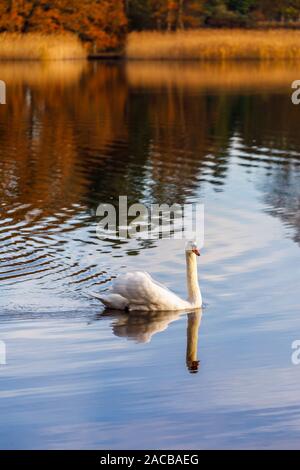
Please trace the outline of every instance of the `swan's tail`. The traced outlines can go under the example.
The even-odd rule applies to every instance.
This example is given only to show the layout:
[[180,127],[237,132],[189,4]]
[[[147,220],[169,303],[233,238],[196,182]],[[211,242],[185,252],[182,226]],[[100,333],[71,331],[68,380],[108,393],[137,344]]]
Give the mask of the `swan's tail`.
[[118,294],[99,294],[90,292],[89,295],[94,298],[101,301],[106,307],[117,310],[126,310],[128,307],[128,302],[125,298]]
[[94,298],[98,300],[102,301],[102,299],[106,296],[92,292],[89,292],[87,293],[89,297]]

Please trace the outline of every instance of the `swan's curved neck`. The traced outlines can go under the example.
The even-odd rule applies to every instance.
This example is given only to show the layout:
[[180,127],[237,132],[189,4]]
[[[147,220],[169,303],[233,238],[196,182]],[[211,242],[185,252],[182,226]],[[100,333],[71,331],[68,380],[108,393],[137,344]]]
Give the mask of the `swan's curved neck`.
[[188,299],[190,303],[196,306],[201,306],[202,300],[200,289],[198,281],[197,262],[196,255],[190,251],[186,251],[186,257],[187,275],[187,279]]

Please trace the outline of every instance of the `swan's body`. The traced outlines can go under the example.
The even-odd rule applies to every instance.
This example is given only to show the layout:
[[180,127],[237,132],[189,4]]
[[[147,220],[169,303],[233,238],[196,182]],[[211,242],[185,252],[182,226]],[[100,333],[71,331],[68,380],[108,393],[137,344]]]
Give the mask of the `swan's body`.
[[202,306],[202,298],[198,282],[197,266],[196,255],[200,255],[199,251],[193,244],[186,252],[188,300],[184,300],[164,286],[155,281],[147,272],[130,272],[120,276],[116,279],[110,291],[106,294],[100,295],[94,293],[94,297],[98,298],[105,306],[111,309],[120,310],[148,312],[151,311],[173,311],[197,309]]

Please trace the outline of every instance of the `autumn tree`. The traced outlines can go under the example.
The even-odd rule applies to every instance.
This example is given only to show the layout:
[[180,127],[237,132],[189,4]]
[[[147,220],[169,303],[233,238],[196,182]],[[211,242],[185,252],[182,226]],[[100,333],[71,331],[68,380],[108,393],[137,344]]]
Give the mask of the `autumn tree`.
[[[200,26],[202,22],[203,7],[204,3],[203,0],[169,0],[163,2],[163,6],[160,10],[162,14],[165,12],[165,21],[164,21],[167,30],[174,30]],[[160,14],[159,9],[157,14]]]
[[247,15],[252,7],[253,7],[257,4],[256,0],[227,0],[227,5],[230,10],[237,12],[243,15]]
[[267,0],[261,0],[257,3],[257,7],[262,13],[266,19],[281,21],[294,20],[299,20],[300,14],[300,0],[279,0],[275,1]]
[[126,0],[125,6],[126,8],[126,14],[128,18],[129,26],[129,30],[139,30],[150,29],[154,28],[152,15],[153,11],[153,2],[150,0]]
[[191,0],[125,0],[130,28],[138,30],[146,29],[173,30],[198,27],[202,25],[221,26],[248,26],[255,25],[255,21],[259,19],[281,21],[300,20],[300,0]]
[[23,33],[36,31],[46,33],[63,32],[63,31],[75,33],[95,50],[115,48],[121,46],[126,32],[127,20],[125,14],[123,0],[77,0],[0,0],[0,31],[18,32]]

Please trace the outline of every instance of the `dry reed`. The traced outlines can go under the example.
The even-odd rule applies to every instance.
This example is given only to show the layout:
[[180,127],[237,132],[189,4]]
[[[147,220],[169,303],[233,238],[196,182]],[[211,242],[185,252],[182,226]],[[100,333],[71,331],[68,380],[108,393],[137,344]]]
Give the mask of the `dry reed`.
[[201,29],[199,30],[165,33],[161,32],[135,32],[130,34],[127,41],[126,54],[128,59],[143,59],[152,60],[156,59],[167,60],[185,59],[210,60],[233,60],[238,59],[273,60],[300,59],[300,31],[294,30],[273,29],[267,30],[248,30],[234,29],[228,30]]
[[80,41],[76,36],[69,34],[46,35],[38,33],[19,34],[13,33],[2,33],[0,36],[0,60],[55,60],[78,59],[82,59],[87,57],[87,53],[86,50]]

